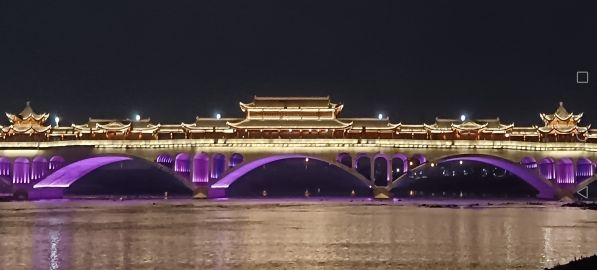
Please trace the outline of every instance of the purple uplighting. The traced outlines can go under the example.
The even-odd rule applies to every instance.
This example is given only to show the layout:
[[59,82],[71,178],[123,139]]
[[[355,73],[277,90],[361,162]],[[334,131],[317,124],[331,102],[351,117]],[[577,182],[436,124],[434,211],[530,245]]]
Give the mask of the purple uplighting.
[[32,161],[32,165],[31,180],[35,180],[43,178],[48,172],[49,168],[49,164],[47,159],[46,158],[41,156],[36,156]]
[[49,170],[53,171],[59,169],[63,167],[65,162],[64,158],[60,156],[52,156],[49,161]]
[[543,180],[537,175],[530,170],[504,159],[492,156],[480,156],[458,155],[460,156],[455,156],[444,159],[440,162],[459,161],[475,161],[487,164],[490,164],[508,171],[517,176],[529,184],[538,191],[537,198],[552,199],[555,197],[554,188],[550,183]]
[[[329,161],[323,160],[316,157],[301,155],[294,155],[279,155],[271,156],[259,159],[248,163],[234,171],[231,172],[215,183],[211,187],[214,189],[226,189],[238,179],[253,170],[262,166],[276,161],[288,159],[295,159],[318,160],[324,162],[329,163]],[[344,169],[344,166],[337,166],[345,170],[368,186],[371,184],[360,175],[351,171]]]
[[535,159],[532,157],[529,156],[525,157],[521,160],[520,164],[524,166],[525,168],[529,169],[533,169],[537,168],[537,163]]
[[582,178],[587,178],[593,176],[594,172],[594,165],[590,159],[585,158],[581,158],[577,160],[576,171],[576,176]]
[[403,173],[408,172],[408,157],[404,154],[399,153],[394,155],[393,154],[392,160],[398,159],[402,161],[402,165],[401,168],[393,168],[394,172],[396,169],[400,169],[400,173],[401,171]]
[[115,156],[104,156],[100,157],[94,157],[78,161],[68,165],[56,171],[38,183],[34,185],[34,188],[52,188],[59,187],[64,188],[68,187],[73,183],[85,175],[98,168],[113,163],[122,161],[133,160],[129,157]]
[[188,173],[191,171],[190,164],[190,158],[189,154],[185,153],[178,153],[180,154],[176,155],[174,166],[174,170],[175,172],[184,173]]
[[9,176],[10,174],[10,165],[11,165],[10,161],[11,160],[6,157],[0,157],[0,176]]
[[555,179],[556,172],[555,167],[555,161],[553,158],[547,157],[542,159],[539,163],[539,170],[540,172],[546,179],[551,180]]
[[24,157],[20,157],[15,159],[14,163],[13,172],[13,183],[18,184],[26,184],[30,183],[30,160]]
[[420,154],[415,154],[414,156],[413,154],[413,159],[414,159],[418,160],[419,164],[423,164],[427,163],[427,159],[424,155]]
[[209,157],[207,153],[202,152],[196,154],[193,159],[193,165],[192,182],[197,183],[205,183],[209,182]]
[[568,184],[573,183],[575,182],[574,165],[573,161],[571,159],[567,158],[563,158],[559,160],[558,161],[556,165],[557,170],[556,173],[556,182],[560,184]]
[[157,156],[156,161],[158,163],[169,167],[174,163],[174,159],[171,155],[163,153]]
[[235,167],[240,164],[244,161],[244,157],[240,154],[239,153],[235,153],[231,155],[230,160],[229,166],[232,168]]
[[369,156],[367,154],[363,153],[358,153],[354,159],[353,162],[353,167],[354,169],[358,169],[359,167],[358,165],[361,159],[366,158],[368,163],[369,161]]
[[340,164],[342,164],[350,168],[351,166],[352,168],[352,157],[347,153],[341,153],[336,156],[336,162]]
[[215,154],[212,159],[212,164],[211,177],[212,179],[216,179],[220,178],[223,174],[225,170],[226,164],[226,159],[224,155],[222,154]]

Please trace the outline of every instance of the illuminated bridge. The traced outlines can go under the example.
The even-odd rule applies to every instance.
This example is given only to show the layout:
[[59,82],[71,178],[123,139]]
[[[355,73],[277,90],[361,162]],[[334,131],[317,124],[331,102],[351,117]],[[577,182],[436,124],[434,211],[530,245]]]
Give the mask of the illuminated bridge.
[[[388,118],[338,118],[343,105],[331,103],[328,97],[255,97],[253,103],[239,103],[246,116],[241,119],[197,118],[195,123],[172,125],[150,123],[151,119],[89,119],[88,123],[66,127],[46,125],[49,114],[36,114],[29,105],[19,114],[7,114],[11,125],[0,128],[0,194],[12,193],[23,198],[57,198],[95,189],[100,193],[112,194],[111,187],[116,187],[121,194],[140,190],[153,194],[185,192],[199,197],[274,196],[289,188],[312,195],[401,196],[493,196],[498,189],[508,197],[518,193],[543,199],[559,199],[565,197],[594,198],[593,189],[597,156],[597,131],[579,124],[582,114],[569,113],[561,104],[553,114],[540,114],[543,126],[523,127],[500,123],[499,118],[474,120],[437,118],[434,124],[410,125],[390,122]],[[141,169],[151,173],[141,176],[118,177],[119,170]],[[100,170],[109,171],[105,176],[97,175]]]

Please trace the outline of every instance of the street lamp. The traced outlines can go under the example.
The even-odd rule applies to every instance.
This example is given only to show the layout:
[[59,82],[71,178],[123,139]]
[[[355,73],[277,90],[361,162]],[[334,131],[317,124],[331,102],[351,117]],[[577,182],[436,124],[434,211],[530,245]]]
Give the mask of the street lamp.
[[221,119],[221,114],[219,113],[216,114],[216,119]]
[[383,119],[383,114],[379,113],[378,115],[378,119],[381,120]]
[[137,121],[140,121],[141,119],[141,117],[138,113],[135,117],[136,122]]
[[462,114],[460,117],[460,119],[463,123],[466,119],[466,115]]
[[57,128],[59,126],[60,118],[59,116],[55,116],[54,119],[54,121]]

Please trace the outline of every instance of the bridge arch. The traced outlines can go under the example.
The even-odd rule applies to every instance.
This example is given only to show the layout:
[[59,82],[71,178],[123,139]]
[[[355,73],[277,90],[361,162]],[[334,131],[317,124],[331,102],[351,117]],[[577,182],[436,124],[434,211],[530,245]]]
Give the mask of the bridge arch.
[[391,158],[387,154],[381,153],[377,153],[373,158],[373,167],[372,169],[373,177],[372,181],[374,182],[376,186],[387,186],[391,179],[392,174],[391,167]]
[[31,176],[31,180],[35,180],[43,178],[48,172],[49,170],[49,163],[47,159],[45,157],[41,156],[35,156],[32,161]]
[[527,157],[522,158],[520,162],[521,165],[529,169],[533,169],[537,168],[537,162],[534,157],[529,156],[525,156]]
[[56,170],[64,166],[65,160],[62,156],[60,156],[54,155],[56,156],[52,156],[49,160],[49,170],[52,171]]
[[127,160],[132,160],[132,157],[122,156],[103,156],[99,157],[94,157],[85,159],[72,163],[57,170],[41,181],[33,186],[35,188],[66,188],[85,175],[98,168],[114,163]]
[[397,153],[392,156],[392,170],[396,173],[404,173],[408,171],[408,156],[404,154],[400,153]]
[[292,159],[305,159],[308,163],[308,160],[315,160],[331,164],[350,174],[360,181],[364,187],[372,188],[369,180],[362,175],[336,162],[332,162],[317,157],[295,154],[291,154],[287,155],[276,155],[262,158],[249,162],[225,175],[210,187],[214,190],[215,196],[225,196],[225,190],[229,188],[232,184],[243,176],[252,171],[263,166],[276,161]]
[[414,160],[418,162],[417,166],[420,165],[427,163],[427,157],[425,155],[421,154],[414,154],[412,157]]
[[168,167],[171,168],[175,162],[174,157],[173,158],[170,154],[164,153],[162,153],[157,156],[155,161],[160,164]]
[[[497,156],[474,154],[462,154],[458,155],[453,155],[440,158],[435,161],[434,165],[446,162],[455,161],[474,161],[482,163],[489,164],[508,171],[515,175],[530,185],[538,191],[537,197],[543,199],[552,199],[556,198],[556,193],[560,192],[559,188],[549,181],[537,173],[518,164]],[[391,185],[392,189],[402,186],[407,181],[403,181],[408,175],[403,175]],[[431,166],[427,163],[426,165],[417,167],[413,172],[417,172]]]
[[560,158],[556,163],[556,182],[559,183],[563,183],[570,184],[575,182],[574,166],[574,162],[569,158]]
[[576,176],[581,178],[585,178],[592,177],[594,173],[594,165],[592,161],[590,159],[586,158],[581,158],[577,160],[576,167]]
[[184,173],[189,173],[191,170],[190,155],[187,153],[180,153],[176,155],[174,163],[174,170],[175,172]]
[[230,157],[229,163],[229,167],[232,168],[236,167],[244,161],[244,157],[242,154],[238,153],[233,153]]
[[109,165],[119,162],[136,160],[141,162],[150,168],[157,169],[176,179],[179,187],[182,183],[189,192],[194,190],[194,186],[181,176],[171,170],[163,165],[133,156],[98,156],[84,159],[67,165],[53,172],[33,186],[34,198],[59,198],[63,196],[66,189],[73,186],[76,182],[82,179],[87,175],[96,170]]
[[367,179],[372,180],[373,168],[372,163],[373,163],[371,158],[368,154],[364,153],[358,153],[353,160],[353,168]]
[[19,157],[14,160],[13,167],[13,183],[18,184],[26,184],[30,183],[30,162],[28,158],[24,157]]
[[11,171],[10,168],[11,163],[9,158],[1,156],[0,157],[0,176],[9,176]]
[[192,181],[195,183],[205,183],[209,182],[209,156],[206,152],[201,152],[194,155],[193,159],[193,163],[192,168],[193,166]]
[[344,153],[339,153],[336,157],[336,162],[350,168],[353,166],[352,161],[353,163],[351,155],[349,153],[343,152]]
[[219,178],[225,173],[227,162],[225,155],[221,153],[217,153],[212,156],[211,177],[213,179],[217,179]]
[[544,157],[546,158],[541,159],[538,164],[539,170],[540,172],[546,179],[551,180],[555,179],[556,176],[555,161],[553,158],[549,157]]

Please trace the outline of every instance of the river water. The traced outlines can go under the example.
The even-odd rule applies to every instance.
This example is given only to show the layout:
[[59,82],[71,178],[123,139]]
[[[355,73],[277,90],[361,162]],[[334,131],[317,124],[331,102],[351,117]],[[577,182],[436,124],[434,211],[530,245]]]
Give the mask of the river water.
[[324,201],[316,200],[270,200],[195,201],[187,200],[87,201],[49,201],[0,203],[0,269],[391,269],[539,269],[597,253],[597,211],[561,207],[557,205],[495,204],[483,207],[431,208],[417,206],[420,202],[387,202],[355,201],[339,199]]

